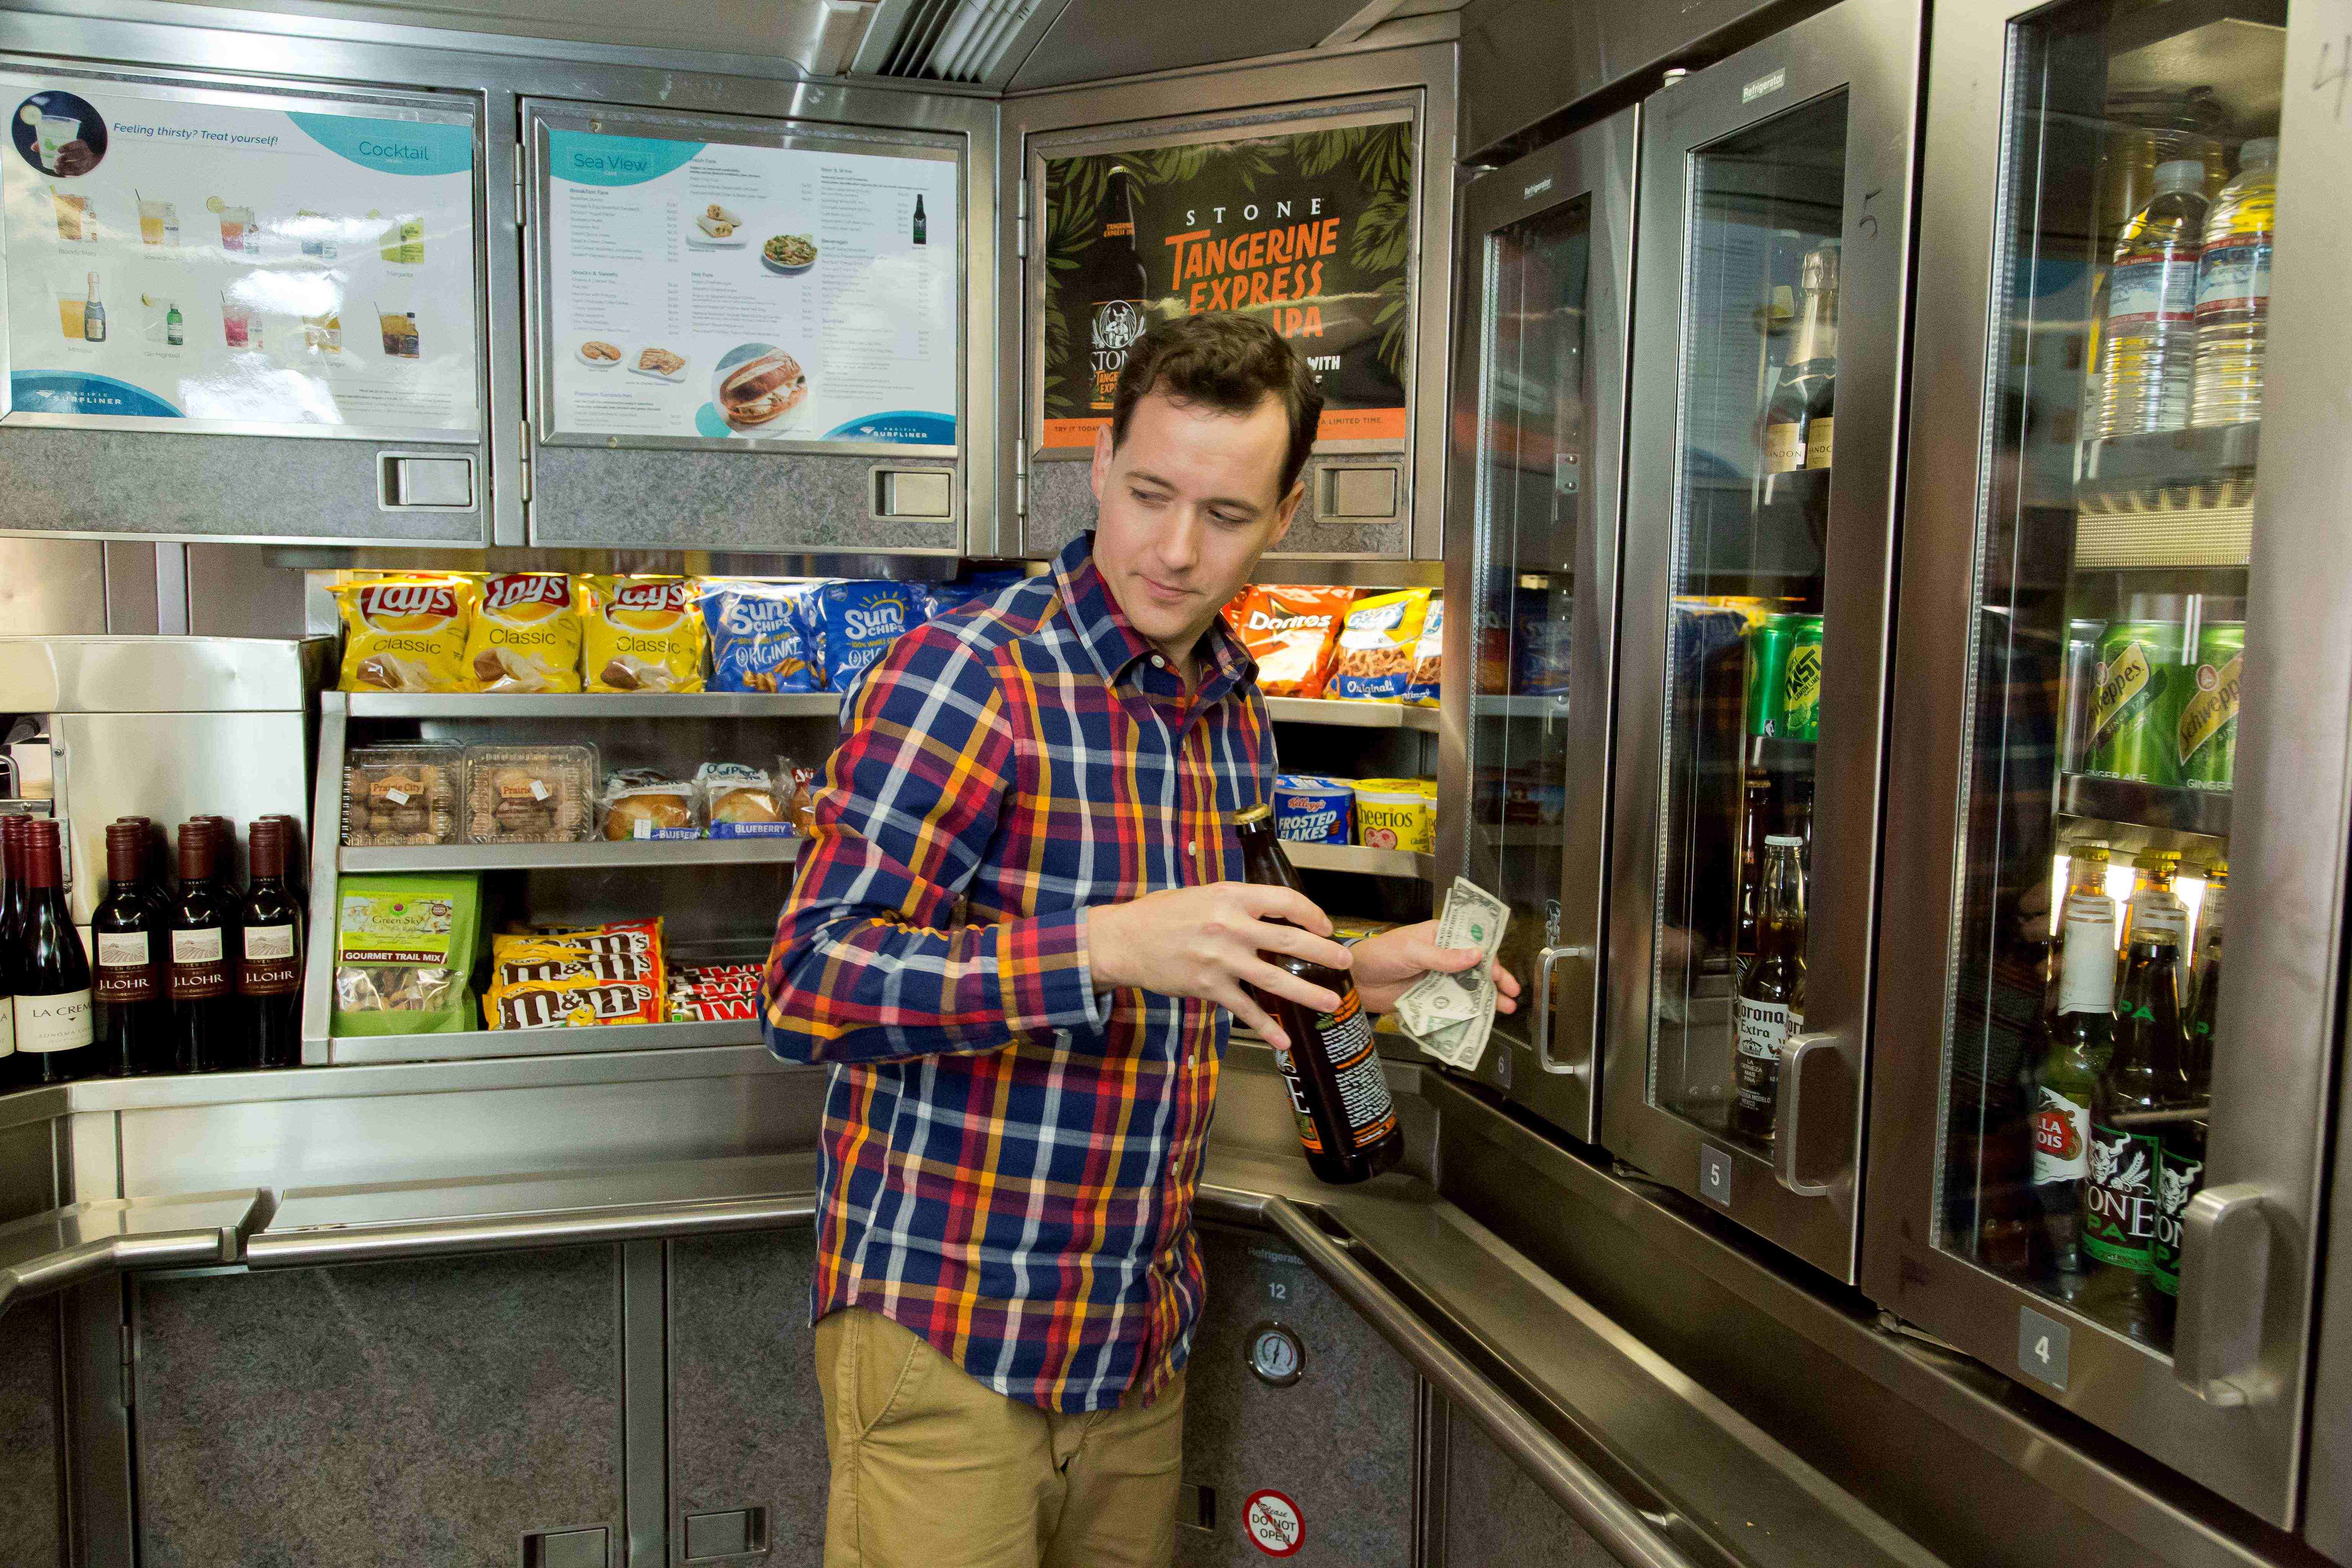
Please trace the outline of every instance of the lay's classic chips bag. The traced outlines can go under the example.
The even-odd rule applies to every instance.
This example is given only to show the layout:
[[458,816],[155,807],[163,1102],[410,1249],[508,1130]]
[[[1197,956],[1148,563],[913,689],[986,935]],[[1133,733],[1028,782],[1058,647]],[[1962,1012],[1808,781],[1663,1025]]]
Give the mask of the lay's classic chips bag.
[[595,575],[583,578],[583,666],[586,689],[592,692],[698,692],[704,689],[704,628],[696,609],[690,584],[681,578]]
[[474,690],[485,692],[580,692],[581,624],[572,580],[563,573],[527,572],[490,575],[482,581],[480,600],[467,644],[467,670]]
[[421,574],[374,578],[339,584],[331,590],[339,604],[345,634],[341,688],[351,691],[456,692],[470,689],[464,661],[479,589],[473,579],[452,574]]

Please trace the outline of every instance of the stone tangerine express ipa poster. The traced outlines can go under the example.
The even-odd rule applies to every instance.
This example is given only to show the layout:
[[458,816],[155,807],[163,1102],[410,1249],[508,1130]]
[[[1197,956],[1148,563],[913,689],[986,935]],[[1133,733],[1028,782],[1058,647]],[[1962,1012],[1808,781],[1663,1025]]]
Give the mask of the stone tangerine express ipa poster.
[[1046,160],[1042,448],[1087,448],[1110,416],[1113,389],[1127,350],[1152,321],[1203,310],[1234,310],[1265,319],[1306,357],[1327,397],[1322,438],[1404,441],[1411,334],[1408,270],[1412,235],[1412,122],[1398,121]]

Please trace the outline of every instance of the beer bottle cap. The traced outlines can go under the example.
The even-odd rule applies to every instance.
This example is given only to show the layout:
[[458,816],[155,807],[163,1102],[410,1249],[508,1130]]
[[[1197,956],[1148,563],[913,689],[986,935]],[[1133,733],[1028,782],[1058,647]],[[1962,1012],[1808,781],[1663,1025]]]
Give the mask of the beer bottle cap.
[[1268,819],[1272,815],[1272,806],[1268,804],[1258,804],[1242,809],[1234,819],[1235,826],[1244,826]]

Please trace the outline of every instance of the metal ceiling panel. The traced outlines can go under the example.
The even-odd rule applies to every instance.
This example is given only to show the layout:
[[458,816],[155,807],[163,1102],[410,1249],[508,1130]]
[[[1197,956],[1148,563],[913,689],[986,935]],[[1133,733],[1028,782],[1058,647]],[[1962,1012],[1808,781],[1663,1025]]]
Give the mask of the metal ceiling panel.
[[1071,0],[1055,23],[1019,67],[1009,86],[1015,91],[1048,89],[1286,53],[1313,47],[1364,9],[1366,0],[1289,0],[1271,5],[1264,0],[1192,0],[1183,7],[1181,26],[1169,26],[1164,17],[1147,23],[1132,0]]

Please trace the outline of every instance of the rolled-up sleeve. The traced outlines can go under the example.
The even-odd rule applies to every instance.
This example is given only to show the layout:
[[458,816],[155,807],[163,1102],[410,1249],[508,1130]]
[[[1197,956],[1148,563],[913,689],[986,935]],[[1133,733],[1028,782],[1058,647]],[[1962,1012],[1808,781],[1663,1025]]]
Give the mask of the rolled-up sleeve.
[[1088,967],[1084,910],[1073,909],[987,925],[949,924],[990,845],[1018,763],[994,659],[937,623],[901,637],[857,689],[847,730],[816,801],[816,822],[768,958],[762,997],[765,1037],[775,1054],[793,1062],[863,1062],[990,1051],[1062,1031],[1100,1031],[1108,1005],[1096,992]]

